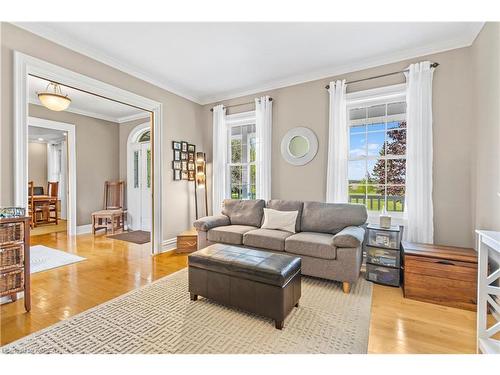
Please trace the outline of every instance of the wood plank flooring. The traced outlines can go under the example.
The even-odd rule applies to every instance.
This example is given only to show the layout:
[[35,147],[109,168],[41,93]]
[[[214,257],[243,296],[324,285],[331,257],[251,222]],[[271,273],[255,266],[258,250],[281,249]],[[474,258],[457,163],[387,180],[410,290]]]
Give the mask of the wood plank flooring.
[[[74,253],[87,258],[85,261],[32,275],[32,310],[29,314],[24,312],[22,300],[1,306],[1,341],[2,345],[49,326],[150,282],[181,269],[187,265],[187,255],[163,254],[152,257],[149,250],[149,244],[141,245],[115,240],[107,239],[105,235],[82,235],[75,237],[69,237],[63,232],[32,236],[32,244],[40,244]],[[374,285],[369,341],[369,353],[475,353],[475,313],[468,311],[415,301],[403,298],[401,289]]]

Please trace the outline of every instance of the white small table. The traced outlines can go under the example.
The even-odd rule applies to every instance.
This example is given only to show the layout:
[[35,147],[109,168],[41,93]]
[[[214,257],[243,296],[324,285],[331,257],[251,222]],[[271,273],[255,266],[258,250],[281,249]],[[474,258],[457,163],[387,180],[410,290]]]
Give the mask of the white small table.
[[[477,316],[477,352],[485,354],[500,354],[500,341],[493,338],[496,333],[500,332],[500,302],[500,288],[495,281],[500,280],[500,232],[481,230],[475,230],[478,237],[478,277]],[[490,306],[490,311],[496,323],[487,329],[487,325],[488,303]]]

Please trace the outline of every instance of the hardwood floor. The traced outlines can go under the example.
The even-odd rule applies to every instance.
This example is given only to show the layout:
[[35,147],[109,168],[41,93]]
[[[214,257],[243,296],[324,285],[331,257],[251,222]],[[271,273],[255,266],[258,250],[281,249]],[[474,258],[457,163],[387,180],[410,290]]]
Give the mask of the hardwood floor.
[[39,235],[52,233],[59,232],[63,232],[67,231],[67,221],[61,219],[56,226],[54,223],[46,224],[39,224],[30,231],[31,235],[31,236],[35,236]]
[[[24,312],[22,299],[18,301],[1,306],[1,341],[2,345],[49,326],[150,282],[181,269],[187,265],[187,256],[170,253],[154,256],[150,255],[148,244],[142,245],[108,239],[103,235],[85,235],[69,238],[62,232],[32,237],[32,244],[40,244],[74,253],[87,258],[85,261],[32,275],[32,311],[28,314]],[[374,285],[368,351],[372,353],[475,353],[475,313],[468,311],[415,301],[403,298],[401,289]]]

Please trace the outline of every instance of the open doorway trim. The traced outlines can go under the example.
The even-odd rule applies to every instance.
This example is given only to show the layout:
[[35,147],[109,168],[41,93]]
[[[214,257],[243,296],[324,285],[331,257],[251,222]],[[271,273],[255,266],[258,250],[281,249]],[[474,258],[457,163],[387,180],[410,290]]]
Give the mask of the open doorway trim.
[[57,82],[62,82],[89,92],[138,107],[150,112],[152,124],[153,174],[152,209],[153,213],[152,236],[152,253],[160,253],[162,249],[162,217],[161,213],[162,201],[161,183],[162,179],[162,138],[161,134],[162,124],[162,104],[158,102],[64,68],[14,50],[14,139],[15,159],[14,163],[15,175],[14,183],[15,193],[15,205],[27,207],[28,152],[27,148],[28,134],[28,75],[33,74]]
[[69,235],[77,235],[76,218],[76,144],[75,125],[67,123],[59,122],[30,116],[28,119],[28,126],[34,126],[58,130],[67,132],[68,164],[68,184],[67,213],[68,226],[67,230]]

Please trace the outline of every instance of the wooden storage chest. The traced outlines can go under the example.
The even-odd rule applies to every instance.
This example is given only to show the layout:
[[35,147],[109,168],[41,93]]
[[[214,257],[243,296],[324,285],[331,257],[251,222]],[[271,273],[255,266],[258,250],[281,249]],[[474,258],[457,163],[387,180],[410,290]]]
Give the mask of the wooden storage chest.
[[445,246],[413,243],[402,241],[404,256],[404,280],[403,284],[404,296],[407,298],[469,310],[476,311],[477,295],[477,255],[474,249]]

